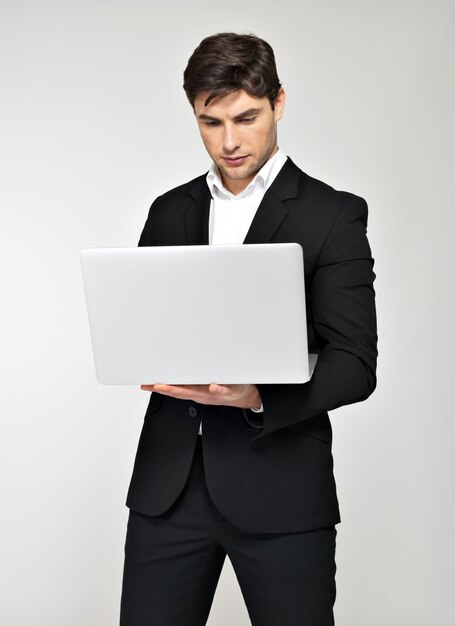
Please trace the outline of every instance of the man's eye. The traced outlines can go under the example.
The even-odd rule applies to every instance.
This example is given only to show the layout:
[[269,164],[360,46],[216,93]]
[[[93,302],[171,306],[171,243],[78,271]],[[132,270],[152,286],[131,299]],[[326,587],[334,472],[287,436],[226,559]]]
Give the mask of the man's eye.
[[239,122],[244,123],[250,123],[254,122],[256,118],[254,117],[247,117],[245,118],[241,118],[240,117]]
[[211,121],[209,121],[209,120],[204,123],[208,126],[214,127],[212,126],[216,126],[220,123],[219,122],[215,120]]

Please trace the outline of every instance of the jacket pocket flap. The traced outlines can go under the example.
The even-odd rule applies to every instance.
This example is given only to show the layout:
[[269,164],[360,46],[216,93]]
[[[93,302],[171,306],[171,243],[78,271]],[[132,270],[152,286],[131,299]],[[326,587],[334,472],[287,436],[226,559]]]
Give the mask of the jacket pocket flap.
[[332,439],[332,431],[330,421],[326,412],[321,414],[294,424],[284,429],[288,435],[299,434],[317,439],[325,443],[331,443]]

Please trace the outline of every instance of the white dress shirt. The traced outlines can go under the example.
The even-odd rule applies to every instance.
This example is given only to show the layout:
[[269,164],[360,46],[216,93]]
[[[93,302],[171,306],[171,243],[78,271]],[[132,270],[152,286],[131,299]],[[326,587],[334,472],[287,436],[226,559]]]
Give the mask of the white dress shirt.
[[245,238],[255,214],[267,190],[271,185],[287,159],[281,148],[259,171],[254,178],[244,190],[236,196],[225,188],[220,177],[217,166],[213,163],[207,175],[207,182],[212,198],[210,209],[209,226],[209,244],[214,245],[223,245],[242,244]]
[[[229,245],[242,244],[247,234],[257,210],[267,190],[273,182],[288,158],[280,148],[277,153],[265,163],[254,178],[242,192],[237,195],[233,194],[224,187],[217,166],[213,162],[207,175],[207,182],[212,198],[210,207],[209,226],[209,245]],[[202,425],[200,425],[198,434],[202,434]]]

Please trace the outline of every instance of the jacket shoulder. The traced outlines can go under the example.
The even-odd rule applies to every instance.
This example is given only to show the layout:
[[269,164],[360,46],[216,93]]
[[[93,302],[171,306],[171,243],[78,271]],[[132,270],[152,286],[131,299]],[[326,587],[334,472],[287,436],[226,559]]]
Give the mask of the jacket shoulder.
[[297,212],[301,214],[302,209],[304,214],[311,217],[322,225],[329,227],[338,216],[352,213],[359,216],[366,221],[368,211],[366,201],[360,196],[348,191],[336,189],[332,186],[310,175],[299,168],[291,161],[290,164],[293,170],[294,176],[298,173],[298,191],[295,197]]
[[344,190],[335,189],[334,187],[302,171],[302,187],[303,191],[319,200],[324,200],[331,206],[337,207],[350,201],[357,202],[355,201],[365,202],[363,198],[351,192]]
[[168,191],[156,198],[149,209],[148,216],[139,240],[139,246],[150,245],[182,245],[187,239],[183,217],[185,212],[190,206],[194,206],[197,200],[202,194],[206,193],[209,199],[209,189],[206,183],[206,173]]
[[160,203],[162,202],[167,203],[168,201],[172,202],[185,197],[189,195],[195,198],[199,196],[201,192],[207,189],[208,190],[206,183],[206,173],[205,173],[189,181],[167,191],[158,197],[154,202]]
[[319,213],[333,214],[338,212],[341,206],[352,203],[364,204],[365,202],[361,197],[347,191],[335,189],[334,187],[310,175],[297,166],[289,157],[272,186],[276,195],[283,200],[297,200],[297,203],[304,203],[307,210],[315,209]]

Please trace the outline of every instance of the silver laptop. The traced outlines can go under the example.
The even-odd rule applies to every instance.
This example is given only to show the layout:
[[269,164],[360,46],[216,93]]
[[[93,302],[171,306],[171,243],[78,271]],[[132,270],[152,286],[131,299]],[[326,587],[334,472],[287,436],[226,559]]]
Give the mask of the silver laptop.
[[309,380],[315,359],[308,359],[304,284],[303,253],[300,245],[292,243],[218,246],[183,246],[98,249],[87,249],[80,252],[97,380],[103,384],[193,384],[302,383]]

